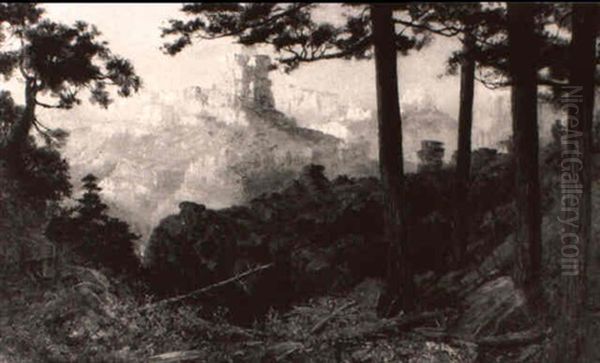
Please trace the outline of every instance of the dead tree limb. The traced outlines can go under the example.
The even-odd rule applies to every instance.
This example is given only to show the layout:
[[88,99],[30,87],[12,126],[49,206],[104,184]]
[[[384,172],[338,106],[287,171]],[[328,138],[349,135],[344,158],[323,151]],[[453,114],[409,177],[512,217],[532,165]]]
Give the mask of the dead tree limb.
[[248,270],[240,274],[231,277],[225,280],[209,285],[197,290],[181,295],[165,299],[159,301],[154,303],[148,304],[138,309],[138,312],[143,311],[154,308],[158,306],[172,303],[184,300],[207,292],[215,288],[224,286],[240,280],[248,276],[262,271],[271,268],[274,264],[270,262],[269,264],[261,265],[254,268]]

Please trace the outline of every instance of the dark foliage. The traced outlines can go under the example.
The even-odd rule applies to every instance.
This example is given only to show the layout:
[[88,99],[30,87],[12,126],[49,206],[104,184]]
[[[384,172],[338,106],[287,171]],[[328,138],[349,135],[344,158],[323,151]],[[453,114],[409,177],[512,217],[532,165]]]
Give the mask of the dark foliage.
[[[246,206],[238,206],[220,210],[211,210],[195,203],[185,202],[180,204],[181,213],[164,218],[153,232],[145,252],[145,265],[156,290],[168,294],[189,291],[229,277],[259,264],[276,262],[275,268],[247,281],[244,289],[216,293],[234,313],[255,315],[262,308],[308,297],[321,292],[347,288],[369,276],[380,277],[385,276],[387,247],[383,241],[382,194],[378,180],[374,178],[351,178],[344,176],[329,181],[323,174],[323,166],[313,165],[306,167],[299,177],[278,193],[264,194],[254,199]],[[448,270],[452,222],[452,169],[407,174],[407,198],[408,234],[413,242],[408,252],[417,272],[432,270],[442,273]],[[511,159],[492,150],[477,150],[474,154],[474,169],[469,207],[472,211],[470,244],[476,243],[483,236],[477,232],[492,210],[511,202],[513,193],[511,180],[514,170]],[[239,311],[239,301],[246,301],[243,311]],[[499,185],[506,186],[507,190],[497,193]]]
[[1,3],[0,8],[0,25],[2,34],[3,49],[0,53],[0,72],[7,80],[15,78],[24,86],[25,104],[18,116],[8,125],[4,122],[2,128],[6,131],[0,141],[0,157],[6,160],[9,167],[15,175],[23,174],[26,162],[24,154],[28,137],[33,127],[46,139],[60,142],[65,134],[48,128],[38,119],[36,109],[40,107],[46,108],[69,109],[81,102],[82,93],[87,92],[91,102],[107,107],[112,101],[108,88],[114,86],[120,96],[126,97],[137,91],[141,86],[141,79],[137,76],[131,63],[127,60],[111,52],[106,41],[99,40],[100,33],[95,27],[79,20],[72,25],[66,25],[42,18],[43,10],[34,4]]
[[140,237],[131,232],[127,223],[116,218],[112,218],[106,213],[108,208],[101,200],[99,193],[101,189],[97,184],[97,178],[90,174],[82,179],[85,191],[81,198],[77,199],[77,205],[73,208],[63,210],[61,214],[51,220],[46,231],[46,235],[56,242],[65,244],[77,254],[82,256],[95,267],[106,267],[117,273],[137,273],[139,265],[139,261],[134,251],[134,242]]
[[[55,201],[71,195],[72,186],[69,180],[69,166],[66,159],[62,158],[59,149],[64,143],[68,134],[60,129],[46,131],[54,136],[44,138],[44,145],[40,146],[33,137],[28,137],[23,149],[23,155],[24,167],[23,174],[19,175],[19,181],[24,193],[31,198],[42,201],[50,200]],[[3,90],[0,94],[0,141],[6,137],[11,127],[22,114],[23,108],[15,103],[9,92]]]
[[70,197],[72,190],[72,186],[69,180],[69,166],[66,159],[62,158],[60,152],[55,148],[49,145],[38,147],[31,138],[25,149],[24,158],[26,167],[22,182],[24,189],[28,194],[37,199],[57,201],[65,197]]
[[25,79],[34,79],[36,91],[51,96],[57,100],[56,105],[49,105],[37,99],[37,105],[44,107],[69,108],[81,102],[79,92],[85,89],[91,91],[91,102],[107,107],[111,100],[106,86],[116,86],[120,96],[128,96],[141,87],[141,80],[135,73],[132,65],[126,60],[111,53],[107,42],[98,40],[101,34],[95,26],[79,21],[72,25],[66,25],[42,18],[43,10],[36,4],[23,4],[3,3],[0,7],[0,23],[4,24],[5,37],[11,36],[19,41],[20,48],[0,53],[2,75],[10,78],[17,69]]
[[[313,20],[312,12],[319,4],[299,3],[244,3],[221,4],[196,3],[184,5],[181,10],[189,18],[185,20],[171,19],[169,26],[163,29],[163,36],[176,37],[173,41],[164,45],[165,52],[173,56],[193,43],[194,39],[213,39],[225,37],[234,37],[241,45],[270,44],[281,56],[277,59],[288,71],[294,69],[301,63],[335,58],[352,59],[366,59],[372,57],[372,28],[367,4],[352,4],[344,25],[338,26],[328,23],[319,23]],[[394,40],[398,52],[406,53],[412,49],[419,49],[430,41],[427,34],[417,34],[405,29],[399,29]],[[406,12],[408,7],[397,4],[396,9]]]

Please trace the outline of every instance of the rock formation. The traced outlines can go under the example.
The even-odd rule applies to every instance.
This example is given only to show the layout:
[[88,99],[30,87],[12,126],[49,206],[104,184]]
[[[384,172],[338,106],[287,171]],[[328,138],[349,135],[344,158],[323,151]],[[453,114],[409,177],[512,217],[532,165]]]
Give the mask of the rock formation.
[[421,143],[422,148],[417,153],[421,163],[417,166],[419,171],[435,171],[440,170],[443,164],[444,150],[443,143],[438,141],[432,140],[423,140]]
[[254,108],[267,109],[271,109],[275,108],[275,102],[271,87],[272,83],[269,77],[269,72],[272,68],[270,57],[266,55],[257,55],[253,57],[243,54],[236,54],[235,58],[237,63],[241,69],[241,78],[235,80],[238,99],[241,105]]

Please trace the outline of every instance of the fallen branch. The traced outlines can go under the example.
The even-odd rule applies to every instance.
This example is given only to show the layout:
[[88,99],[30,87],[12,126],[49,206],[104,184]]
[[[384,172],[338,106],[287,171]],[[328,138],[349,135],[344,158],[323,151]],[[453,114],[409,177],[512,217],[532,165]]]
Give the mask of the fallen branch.
[[149,363],[159,363],[176,362],[180,362],[186,360],[196,359],[201,358],[207,354],[203,351],[197,350],[191,350],[189,351],[178,351],[165,353],[153,356],[148,358]]
[[364,339],[372,336],[377,337],[381,336],[393,331],[407,330],[414,326],[436,318],[444,317],[444,310],[440,311],[430,311],[412,314],[385,320],[379,322],[368,324],[358,327],[353,327],[346,331],[346,333],[342,332],[341,336],[342,340]]
[[541,340],[549,335],[549,331],[544,331],[538,328],[496,336],[486,337],[478,339],[477,342],[480,346],[502,348],[533,343]]
[[519,363],[527,362],[531,362],[533,357],[540,353],[542,349],[541,345],[537,344],[532,344],[523,350],[518,359]]
[[143,311],[157,307],[157,306],[176,302],[202,294],[207,292],[215,288],[224,286],[240,280],[248,276],[270,268],[275,264],[270,263],[269,264],[261,265],[234,276],[227,279],[207,286],[189,293],[158,301],[154,303],[148,304],[142,307],[137,310],[138,312]]
[[[349,307],[355,305],[356,303],[355,301],[351,301],[347,303],[336,309],[330,314],[318,322],[313,326],[309,332],[309,336],[317,333],[324,328],[324,327],[329,321]],[[281,361],[287,357],[295,352],[302,347],[301,343],[300,345],[295,346],[290,349],[279,356],[276,360],[277,362]]]
[[325,325],[332,319],[336,316],[338,315],[346,309],[356,304],[356,302],[355,301],[351,301],[347,303],[336,309],[329,315],[317,322],[310,331],[310,334],[315,334],[322,330]]
[[278,362],[282,361],[289,356],[299,350],[305,347],[304,346],[303,344],[298,342],[290,342],[293,346],[284,352],[280,355],[276,357],[275,361]]

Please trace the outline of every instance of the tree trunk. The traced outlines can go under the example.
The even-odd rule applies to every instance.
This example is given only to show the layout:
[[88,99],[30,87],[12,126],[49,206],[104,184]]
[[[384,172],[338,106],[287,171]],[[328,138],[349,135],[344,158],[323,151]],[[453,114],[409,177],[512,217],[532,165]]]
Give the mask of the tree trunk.
[[24,171],[23,149],[35,120],[36,96],[37,91],[34,80],[29,80],[26,82],[25,95],[25,108],[22,114],[11,127],[7,136],[1,152],[2,156],[7,162],[9,168],[14,175],[19,175]]
[[[573,156],[578,160],[579,167],[573,167],[582,194],[575,194],[582,199],[576,205],[577,212],[573,230],[568,230],[577,236],[574,246],[578,253],[574,258],[577,268],[577,275],[562,275],[562,284],[563,301],[559,335],[564,342],[563,355],[559,357],[561,361],[600,362],[599,336],[600,328],[598,318],[593,315],[600,311],[600,250],[597,245],[591,243],[591,223],[592,219],[591,194],[591,178],[594,95],[594,83],[596,63],[595,56],[595,46],[598,8],[594,5],[582,4],[573,4],[572,33],[570,56],[570,86],[564,100],[575,107],[568,107],[568,129],[574,131],[575,138],[568,140],[574,143],[577,152]],[[574,215],[564,215],[565,220]],[[583,326],[588,330],[583,333]]]
[[464,261],[468,239],[468,205],[467,201],[470,177],[471,157],[471,144],[472,122],[474,91],[474,84],[475,62],[472,56],[472,52],[475,44],[475,39],[472,33],[467,30],[463,44],[463,51],[465,57],[461,65],[461,73],[458,138],[458,145],[456,166],[455,203],[456,207],[454,220],[455,224],[453,244],[455,250],[454,259],[456,266],[460,266]]
[[388,265],[388,280],[390,292],[395,296],[400,296],[402,309],[411,309],[414,304],[414,285],[412,271],[407,254],[407,244],[404,213],[404,185],[402,139],[402,127],[399,100],[397,68],[397,52],[394,41],[395,35],[391,6],[382,4],[372,4],[371,11],[375,56],[379,138],[379,158],[381,181],[384,193],[384,237],[389,246]]
[[511,76],[513,81],[512,92],[512,109],[514,148],[516,163],[516,198],[518,213],[516,238],[514,278],[516,283],[522,286],[536,286],[539,279],[541,264],[541,224],[538,155],[537,93],[535,60],[538,54],[538,43],[534,35],[534,4],[526,4],[508,3],[508,12],[509,58]]

